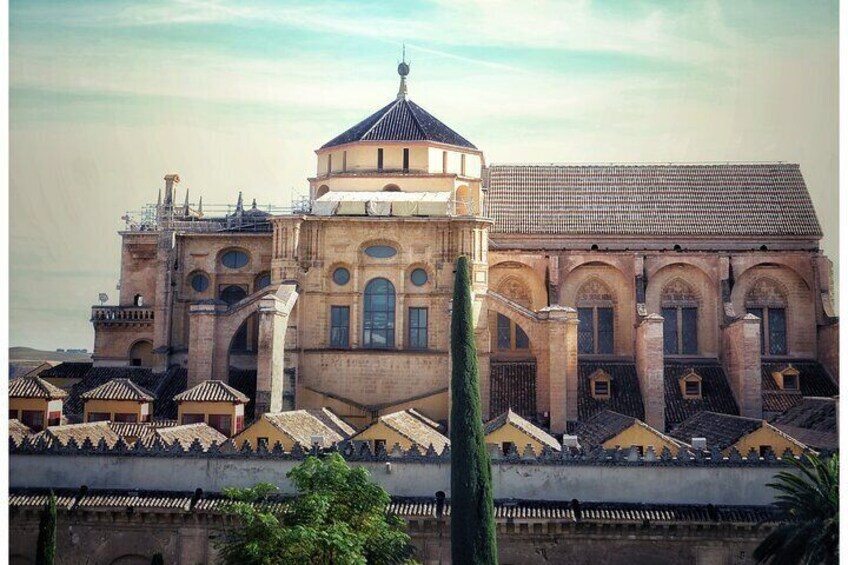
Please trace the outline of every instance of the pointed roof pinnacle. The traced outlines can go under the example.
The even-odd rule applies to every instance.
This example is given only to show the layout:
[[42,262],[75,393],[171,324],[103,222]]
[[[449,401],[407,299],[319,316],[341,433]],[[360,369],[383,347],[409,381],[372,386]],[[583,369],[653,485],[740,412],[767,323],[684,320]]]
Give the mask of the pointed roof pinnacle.
[[405,100],[407,96],[408,92],[406,81],[406,77],[409,75],[410,69],[410,63],[407,63],[405,57],[405,43],[403,46],[403,56],[401,61],[398,66],[398,73],[401,77],[400,84],[397,96],[397,100]]
[[238,202],[237,200],[236,211],[237,213],[243,211],[243,198],[242,191],[239,191]]

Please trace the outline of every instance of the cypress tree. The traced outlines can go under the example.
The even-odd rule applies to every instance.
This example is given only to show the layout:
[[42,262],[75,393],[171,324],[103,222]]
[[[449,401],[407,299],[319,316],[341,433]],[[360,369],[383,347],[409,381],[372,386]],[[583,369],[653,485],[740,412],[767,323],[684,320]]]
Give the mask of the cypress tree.
[[43,511],[39,523],[39,532],[37,540],[36,561],[36,565],[53,565],[55,560],[56,538],[56,526],[57,518],[56,499],[52,489],[50,493],[47,506]]
[[450,423],[451,449],[451,550],[453,563],[473,565],[497,565],[497,550],[490,461],[484,438],[480,401],[478,362],[474,334],[470,285],[470,269],[467,257],[461,255],[456,264],[452,311],[451,338],[452,376],[451,384],[452,402]]

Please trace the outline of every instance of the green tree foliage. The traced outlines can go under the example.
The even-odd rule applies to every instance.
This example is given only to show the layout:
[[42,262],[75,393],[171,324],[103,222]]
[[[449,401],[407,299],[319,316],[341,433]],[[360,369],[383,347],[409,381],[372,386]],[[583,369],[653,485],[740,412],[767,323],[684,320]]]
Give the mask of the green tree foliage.
[[468,259],[462,255],[456,263],[452,311],[451,339],[452,373],[451,387],[452,403],[450,419],[451,451],[451,541],[452,563],[471,565],[497,564],[497,550],[490,460],[485,443],[480,403],[478,362],[474,334],[470,285],[470,271]]
[[36,559],[36,565],[53,565],[55,560],[57,519],[56,498],[51,490],[49,497],[47,506],[43,511],[39,523],[39,532],[37,540]]
[[755,550],[753,556],[758,562],[773,565],[789,565],[836,564],[838,560],[838,489],[839,473],[838,454],[825,461],[813,454],[807,454],[800,461],[792,460],[800,471],[800,475],[785,471],[778,473],[774,482],[767,485],[779,492],[776,504],[784,514],[781,524],[765,538]]
[[362,467],[350,468],[339,454],[331,454],[321,458],[309,457],[287,475],[297,489],[298,496],[281,503],[273,497],[279,492],[276,486],[262,482],[251,488],[225,489],[224,493],[230,501],[225,508],[227,513],[234,518],[232,526],[218,546],[224,563],[244,565],[310,564],[345,565],[389,565],[410,563],[414,550],[402,519],[387,513],[390,497],[384,489],[370,480],[369,472]]

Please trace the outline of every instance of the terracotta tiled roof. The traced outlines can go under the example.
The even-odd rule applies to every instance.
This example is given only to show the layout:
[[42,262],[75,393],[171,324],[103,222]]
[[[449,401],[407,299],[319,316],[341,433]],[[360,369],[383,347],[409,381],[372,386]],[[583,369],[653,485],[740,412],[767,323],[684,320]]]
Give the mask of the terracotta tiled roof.
[[44,371],[40,376],[47,378],[80,379],[84,377],[85,375],[93,366],[92,362],[64,362]]
[[201,446],[206,450],[214,442],[220,445],[227,441],[227,437],[210,426],[204,423],[195,423],[162,428],[153,428],[143,439],[144,443],[151,444],[157,436],[165,444],[170,445],[177,441],[184,450],[188,450],[196,439],[200,441]]
[[766,164],[569,165],[492,165],[486,171],[489,194],[489,213],[495,223],[493,233],[577,235],[722,236],[806,236],[817,239],[823,235],[798,164]]
[[806,360],[800,361],[792,360],[778,361],[763,362],[761,366],[762,370],[762,387],[764,392],[781,391],[774,379],[772,373],[781,371],[790,365],[800,372],[799,380],[801,396],[832,397],[838,394],[838,386],[822,365],[816,361]]
[[799,392],[781,391],[762,391],[762,397],[763,409],[764,413],[778,414],[786,411],[797,405],[803,399],[803,395]]
[[322,408],[320,409],[313,409],[307,410],[310,414],[319,420],[325,425],[333,430],[340,436],[344,438],[348,438],[356,433],[356,429],[340,418],[331,410],[327,408]]
[[81,380],[72,386],[69,397],[64,404],[64,411],[70,418],[81,419],[83,411],[83,400],[82,395],[112,380],[124,378],[128,379],[156,396],[153,405],[153,419],[177,419],[177,407],[172,397],[186,389],[187,369],[175,366],[162,373],[154,373],[150,368],[134,367],[94,367],[87,372]]
[[[511,410],[509,410],[485,424],[484,431],[486,436],[508,424],[512,425],[527,435],[539,442],[550,447],[556,451],[561,451],[561,444],[552,436],[542,429],[523,418]],[[517,446],[520,452],[523,451],[524,446]]]
[[[594,502],[581,501],[577,504],[567,501],[494,500],[494,514],[496,520],[544,520],[606,524],[641,525],[645,524],[715,526],[728,524],[754,526],[778,522],[779,516],[774,506],[743,506]],[[90,490],[83,494],[78,490],[59,490],[57,492],[57,505],[66,511],[76,507],[110,511],[132,508],[167,511],[220,512],[226,499],[217,494],[205,495],[199,499],[194,494],[178,492],[142,492]],[[388,511],[403,518],[431,518],[436,515],[437,504],[434,498],[417,498],[393,497]],[[9,505],[14,508],[43,508],[47,502],[47,492],[39,489],[10,489]],[[263,503],[263,507],[278,513],[285,508],[288,498],[278,497]],[[451,502],[447,499],[444,503],[444,516],[451,516]]]
[[[578,420],[583,421],[602,411],[609,410],[638,419],[644,420],[644,407],[639,382],[634,363],[613,361],[608,362],[579,360],[578,365]],[[602,370],[611,377],[610,386],[610,398],[606,400],[596,399],[592,396],[590,378],[597,370]]]
[[[439,453],[446,445],[450,445],[450,440],[426,422],[405,410],[381,416],[378,421],[418,446],[422,449],[427,449],[431,444]],[[389,450],[393,446],[386,446]]]
[[58,399],[65,398],[69,395],[65,391],[51,384],[38,376],[26,376],[9,381],[8,389],[8,396],[11,398],[25,398]]
[[153,394],[135,383],[129,379],[123,378],[118,378],[105,383],[81,395],[83,400],[104,400],[127,401],[145,401],[152,402],[155,398]]
[[352,430],[348,425],[329,415],[327,410],[297,410],[273,414],[267,413],[260,416],[277,429],[302,446],[307,447],[312,445],[312,437],[322,435],[324,442],[321,447],[329,447],[348,438]]
[[825,449],[835,451],[839,449],[839,437],[838,433],[832,432],[827,432],[804,428],[783,424],[773,424],[778,430],[806,446],[816,450],[820,450]]
[[706,438],[708,450],[714,447],[721,449],[729,448],[743,437],[763,426],[763,420],[713,412],[702,411],[684,421],[671,430],[670,435],[684,442],[691,442],[692,438],[697,437]]
[[9,419],[9,435],[18,445],[26,437],[33,434],[33,430],[18,420],[16,419]]
[[175,396],[174,399],[177,402],[217,402],[246,403],[250,400],[246,395],[230,386],[219,380],[207,380]]
[[321,149],[332,147],[358,141],[428,141],[475,149],[474,145],[412,101],[398,98],[354,126],[323,145]]
[[[739,409],[723,368],[718,361],[701,361],[685,362],[666,359],[664,369],[665,413],[666,430],[670,430],[679,423],[700,412],[707,411],[730,414],[739,414]],[[684,399],[679,382],[680,377],[686,374],[693,369],[701,379],[702,399]]]
[[58,441],[62,446],[67,445],[68,441],[73,438],[80,447],[88,437],[92,444],[97,445],[101,438],[105,440],[107,445],[112,448],[119,438],[118,434],[112,429],[109,422],[105,421],[100,422],[85,423],[54,426],[50,427],[35,435],[34,438],[36,441],[39,437],[43,437],[50,442]]
[[798,404],[772,419],[771,423],[777,426],[784,425],[831,433],[837,433],[837,404],[834,398],[807,397],[800,400]]

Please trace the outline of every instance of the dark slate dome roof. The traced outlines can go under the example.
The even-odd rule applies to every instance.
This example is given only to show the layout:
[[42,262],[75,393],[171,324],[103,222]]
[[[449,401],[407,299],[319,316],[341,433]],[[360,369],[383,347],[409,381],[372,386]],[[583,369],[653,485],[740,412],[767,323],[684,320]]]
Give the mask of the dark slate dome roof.
[[402,97],[393,101],[367,118],[325,144],[320,149],[324,149],[358,141],[429,141],[473,149],[477,149],[473,144],[413,102]]

